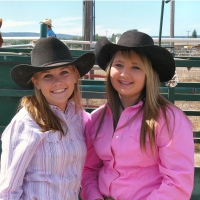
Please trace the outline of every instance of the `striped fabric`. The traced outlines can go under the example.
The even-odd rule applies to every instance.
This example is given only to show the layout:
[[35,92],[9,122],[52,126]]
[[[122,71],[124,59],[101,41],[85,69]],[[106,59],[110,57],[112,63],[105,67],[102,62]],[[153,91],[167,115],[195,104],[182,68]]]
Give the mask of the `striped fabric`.
[[69,102],[66,112],[64,113],[58,108],[54,106],[51,106],[52,110],[63,120],[63,129],[67,124],[68,131],[66,136],[61,137],[60,132],[49,131],[42,133],[40,132],[40,128],[32,119],[24,107],[15,116],[7,127],[2,136],[2,151],[1,162],[0,185],[0,199],[3,200],[54,200],[78,200],[78,196],[83,166],[85,161],[86,149],[83,133],[85,124],[88,119],[88,115],[84,110],[76,114],[75,115],[73,102]]

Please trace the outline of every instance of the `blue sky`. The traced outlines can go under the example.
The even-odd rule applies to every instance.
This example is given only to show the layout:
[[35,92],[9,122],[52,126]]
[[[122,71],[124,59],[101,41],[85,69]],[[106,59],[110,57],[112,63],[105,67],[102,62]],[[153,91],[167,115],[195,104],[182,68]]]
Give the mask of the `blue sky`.
[[[53,22],[53,30],[57,33],[59,33],[82,36],[83,12],[82,14],[83,6],[83,1],[78,0],[70,1],[69,0],[55,1],[48,0],[44,1],[32,1],[28,0],[24,1],[12,1],[8,0],[4,1],[0,0],[0,18],[3,18],[2,32],[40,32],[40,26],[39,22],[46,18],[51,18]],[[114,33],[122,33],[127,30],[134,29],[144,32],[152,36],[158,36],[159,32],[161,8],[162,0],[151,0],[141,1],[131,0],[117,1],[112,0],[110,1],[96,0],[95,14],[96,18],[95,23],[96,23],[95,32],[99,34],[99,35],[110,36]],[[200,0],[192,1],[187,1],[175,0],[175,36],[184,36],[191,35],[194,29],[196,29],[198,35],[200,35]],[[170,36],[170,3],[164,5],[164,11],[162,35],[166,36]]]

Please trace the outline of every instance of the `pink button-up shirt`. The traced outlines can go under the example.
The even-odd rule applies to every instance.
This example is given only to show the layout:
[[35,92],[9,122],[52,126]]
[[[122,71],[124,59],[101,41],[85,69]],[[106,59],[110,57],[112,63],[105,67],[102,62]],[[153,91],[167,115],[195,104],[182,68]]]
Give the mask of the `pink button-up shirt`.
[[[75,114],[73,102],[68,102],[68,106],[66,111],[64,114],[57,106],[50,106],[54,112],[63,122],[63,124],[67,124],[68,130],[66,136],[61,136],[59,131],[54,132],[52,131],[40,132],[41,128],[33,121],[30,115],[25,108],[22,108],[15,116],[5,130],[2,136],[2,151],[1,162],[0,185],[0,199],[3,200],[60,200],[78,200],[78,195],[80,188],[80,182],[86,154],[86,148],[83,135],[85,124],[89,117],[87,113],[82,110]],[[66,130],[64,125],[63,128]]]
[[123,128],[117,129],[125,124],[142,106],[142,102],[137,103],[139,104],[126,108],[122,113],[119,120],[116,131],[113,130],[113,122],[111,113],[109,107],[107,109],[104,121],[96,139],[95,138],[96,131],[100,120],[99,114],[102,110],[102,107],[93,112],[91,116],[91,121],[87,124],[86,133],[87,156],[83,174],[81,195],[84,200],[93,200],[98,198],[103,199],[103,195],[112,197],[117,200],[188,200],[192,192],[194,172],[194,153],[193,132],[191,123],[182,111],[175,107],[171,106],[173,113],[168,109],[167,112],[167,118],[169,121],[169,128],[172,134],[169,134],[164,118],[161,113],[155,126],[156,148],[154,155],[151,154],[149,141],[148,137],[146,144],[147,152],[141,152],[139,139],[140,135],[141,123],[143,112],[139,114],[135,120]]

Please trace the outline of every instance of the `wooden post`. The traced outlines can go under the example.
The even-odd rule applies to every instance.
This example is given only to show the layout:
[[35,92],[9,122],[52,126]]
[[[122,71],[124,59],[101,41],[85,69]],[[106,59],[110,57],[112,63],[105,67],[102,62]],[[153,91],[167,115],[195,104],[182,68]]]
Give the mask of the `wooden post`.
[[[93,41],[94,36],[93,35],[93,31],[94,31],[93,27],[94,23],[93,22],[94,18],[93,15],[93,11],[94,7],[93,0],[84,0],[83,3],[83,40],[86,41]],[[83,46],[83,50],[90,50],[90,44],[84,44]],[[89,77],[92,74],[94,74],[94,70],[91,70],[89,73]],[[92,77],[91,79],[93,79]]]
[[[83,40],[86,41],[92,41],[93,39],[93,1],[91,0],[84,0],[83,3]],[[83,50],[90,50],[90,44],[84,44],[83,46]]]

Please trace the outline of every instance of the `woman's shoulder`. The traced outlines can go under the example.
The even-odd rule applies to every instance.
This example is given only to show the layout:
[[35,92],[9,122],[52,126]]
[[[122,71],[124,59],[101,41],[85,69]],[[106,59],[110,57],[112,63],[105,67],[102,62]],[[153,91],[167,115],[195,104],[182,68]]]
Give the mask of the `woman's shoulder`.
[[104,121],[107,121],[108,123],[108,119],[109,121],[111,114],[110,116],[110,111],[108,106],[106,105],[108,104],[105,104],[101,106],[93,111],[90,116],[90,124],[94,127],[99,124],[103,116]]
[[23,106],[23,108],[19,110],[19,112],[15,115],[11,121],[5,129],[2,135],[3,137],[5,136],[9,137],[12,136],[12,138],[24,139],[27,140],[27,138],[35,138],[35,140],[38,139],[40,140],[42,134],[41,129],[37,123],[31,118],[31,116],[25,108]]
[[29,130],[34,130],[35,133],[39,133],[39,134],[41,133],[41,129],[39,125],[34,121],[32,117],[26,109],[25,107],[24,107],[20,109],[18,113],[14,116],[9,125],[11,126],[15,126],[16,128],[22,130],[20,131],[24,130],[28,131]]
[[105,104],[101,106],[93,111],[92,110],[91,117],[92,118],[98,116],[102,113],[106,106],[107,109],[107,104]]
[[168,106],[167,104],[166,110],[166,114],[168,118],[173,118],[186,117],[187,119],[187,116],[185,114],[180,108],[173,104],[169,104]]
[[68,104],[67,110],[66,112],[67,120],[70,120],[72,122],[83,121],[84,123],[88,123],[87,122],[90,118],[90,114],[83,109],[84,108],[78,107],[76,110],[75,103],[73,101],[69,101]]
[[161,124],[165,126],[166,126],[166,120],[170,127],[176,127],[176,128],[181,126],[185,126],[192,127],[192,123],[191,122],[184,112],[179,108],[176,105],[170,104],[166,107],[165,112],[160,109],[160,113],[158,121],[161,126]]
[[82,110],[80,110],[81,117],[85,124],[86,123],[90,120],[91,115],[89,114],[91,113],[86,112],[83,108]]
[[33,121],[33,119],[32,119],[30,114],[28,112],[25,107],[22,107],[16,114],[13,118],[12,121],[14,121],[24,123],[27,121]]

